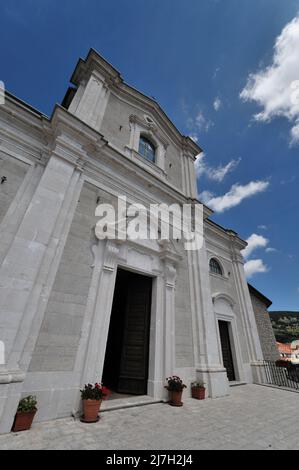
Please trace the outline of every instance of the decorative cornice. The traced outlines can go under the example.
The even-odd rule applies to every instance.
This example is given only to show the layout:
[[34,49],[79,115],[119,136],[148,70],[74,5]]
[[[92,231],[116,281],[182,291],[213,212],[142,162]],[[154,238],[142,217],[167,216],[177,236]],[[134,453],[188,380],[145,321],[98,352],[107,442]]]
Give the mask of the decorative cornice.
[[207,365],[201,364],[203,365],[199,365],[196,369],[197,372],[206,373],[227,373],[227,370],[223,367],[216,365]]
[[223,299],[227,301],[233,309],[236,303],[235,301],[229,294],[225,293],[216,293],[212,295],[212,300],[214,304],[216,300]]
[[175,266],[182,258],[181,254],[179,254],[175,248],[174,244],[169,240],[158,240],[158,244],[160,247],[160,251],[159,255],[160,259],[169,262],[173,263]]
[[166,287],[172,289],[175,287],[176,279],[177,275],[177,271],[175,267],[172,263],[166,262],[165,265],[165,277]]
[[[187,153],[189,152],[193,159],[203,150],[193,141],[188,137],[182,135],[167,115],[156,101],[152,98],[135,89],[135,88],[125,83],[120,73],[107,61],[94,50],[90,49],[86,59],[80,58],[72,75],[70,82],[77,86],[87,82],[88,78],[95,72],[104,78],[105,83],[110,89],[115,91],[120,99],[126,99],[133,101],[144,110],[148,110],[155,113],[155,118],[158,118],[162,126],[164,126],[176,145],[180,148],[184,147]],[[11,115],[19,119],[23,119],[19,112],[21,108],[27,115],[25,118],[26,122],[30,116],[32,123],[31,127],[39,130],[41,121],[48,125],[50,118],[23,101],[6,91],[6,99],[12,103],[17,107],[18,114],[10,110]]]
[[113,242],[109,241],[107,241],[105,253],[104,257],[103,270],[111,273],[115,270],[120,251],[120,246],[117,246],[117,244]]
[[169,141],[163,136],[159,130],[158,126],[154,123],[150,123],[144,119],[142,119],[139,117],[135,115],[130,115],[129,119],[130,123],[135,123],[150,133],[154,134],[160,142],[161,142],[166,150],[169,145]]
[[224,240],[231,243],[230,244],[230,245],[236,247],[239,251],[244,249],[247,245],[246,241],[245,241],[239,237],[237,233],[229,229],[225,229],[225,228],[208,219],[205,219],[205,229],[213,232],[219,236]]
[[119,71],[115,68],[98,53],[94,49],[90,49],[86,59],[80,59],[71,78],[71,82],[78,87],[83,80],[87,80],[94,71],[97,71],[103,77],[110,88],[118,94],[121,94],[132,101],[133,100],[147,110],[155,111],[156,115],[166,128],[181,149],[184,146],[186,150],[194,159],[202,150],[199,146],[188,137],[182,135],[176,127],[157,102],[153,99],[125,83]]
[[0,384],[20,383],[24,382],[26,375],[24,372],[17,368],[18,369],[7,370],[9,369],[0,369]]
[[53,153],[75,165],[76,169],[83,171],[87,163],[87,154],[89,153],[94,154],[101,151],[101,150],[108,142],[104,139],[102,135],[95,131],[87,125],[59,105],[57,105],[51,119],[51,128],[47,131],[49,143],[48,150],[52,150]]
[[59,105],[56,105],[55,109],[51,118],[51,128],[54,138],[62,133],[66,134],[70,137],[76,142],[81,143],[82,146],[87,145],[93,144],[97,149],[101,149],[103,146],[108,144],[108,140],[105,140],[104,136],[82,121],[70,112]]
[[182,136],[182,146],[183,154],[186,155],[194,161],[195,161],[197,156],[203,152],[202,150],[190,137],[186,136]]
[[96,71],[99,73],[112,85],[118,86],[123,80],[120,73],[107,61],[98,53],[94,49],[90,49],[86,58],[86,59],[80,58],[73,73],[70,82],[78,87],[83,80],[87,80],[88,76],[93,72]]

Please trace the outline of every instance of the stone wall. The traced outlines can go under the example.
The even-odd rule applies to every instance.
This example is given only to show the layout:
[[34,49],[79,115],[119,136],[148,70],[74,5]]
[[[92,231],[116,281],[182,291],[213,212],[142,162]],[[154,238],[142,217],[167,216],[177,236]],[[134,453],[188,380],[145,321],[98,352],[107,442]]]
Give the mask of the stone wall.
[[261,345],[263,353],[264,359],[270,361],[275,361],[279,359],[279,354],[276,346],[276,342],[268,311],[265,304],[257,297],[252,293],[250,293],[257,326]]
[[30,366],[30,372],[49,371],[69,371],[73,370],[82,327],[92,274],[93,257],[91,248],[95,241],[94,229],[95,223],[95,212],[98,189],[86,183],[83,187],[59,267],[47,307],[42,325]]

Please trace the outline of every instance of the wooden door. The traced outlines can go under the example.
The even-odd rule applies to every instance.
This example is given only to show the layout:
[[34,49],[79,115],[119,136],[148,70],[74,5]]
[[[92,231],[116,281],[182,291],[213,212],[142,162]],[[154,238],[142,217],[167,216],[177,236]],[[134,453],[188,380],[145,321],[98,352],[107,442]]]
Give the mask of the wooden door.
[[149,344],[150,322],[151,305],[152,279],[144,276],[130,274],[127,287],[128,289],[125,310],[125,320],[123,340],[118,387],[118,392],[138,395],[147,394],[148,369],[149,357]]
[[223,364],[227,371],[228,380],[231,381],[235,381],[235,374],[231,346],[229,332],[229,326],[228,322],[223,321],[219,321],[219,327],[221,344],[223,360]]

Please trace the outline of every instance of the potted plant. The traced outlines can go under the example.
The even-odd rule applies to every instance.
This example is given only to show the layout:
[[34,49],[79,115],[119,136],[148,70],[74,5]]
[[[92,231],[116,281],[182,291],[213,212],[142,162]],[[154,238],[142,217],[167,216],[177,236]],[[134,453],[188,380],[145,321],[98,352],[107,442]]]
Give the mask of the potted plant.
[[37,406],[37,401],[35,396],[28,396],[20,400],[12,429],[13,432],[18,432],[28,430],[30,429],[35,415],[37,411],[36,404]]
[[205,398],[205,393],[206,389],[203,382],[193,382],[191,385],[192,398],[200,400],[204,400]]
[[97,383],[95,385],[89,384],[85,385],[83,390],[81,390],[81,395],[83,406],[83,414],[82,421],[88,423],[92,423],[96,422],[100,419],[99,416],[99,412],[102,401],[108,394],[108,389],[101,384]]
[[278,367],[286,367],[288,368],[290,364],[290,362],[286,360],[282,359],[280,359],[276,361],[275,364]]
[[186,386],[180,378],[180,377],[177,376],[173,376],[166,379],[168,384],[164,387],[169,391],[169,405],[178,407],[183,406],[182,400],[182,395],[183,391]]

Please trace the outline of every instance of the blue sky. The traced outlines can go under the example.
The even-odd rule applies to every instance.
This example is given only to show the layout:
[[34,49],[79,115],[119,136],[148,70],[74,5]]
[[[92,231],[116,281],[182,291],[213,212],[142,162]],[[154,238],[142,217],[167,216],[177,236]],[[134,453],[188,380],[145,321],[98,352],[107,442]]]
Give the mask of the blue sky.
[[[55,102],[61,102],[78,57],[85,57],[90,47],[95,48],[120,71],[127,82],[149,95],[155,97],[180,130],[198,141],[206,154],[197,162],[199,194],[216,210],[213,220],[226,227],[235,229],[244,239],[249,239],[251,250],[247,257],[251,283],[273,300],[273,309],[299,310],[298,241],[299,222],[298,217],[299,101],[290,101],[290,85],[299,79],[299,39],[298,0],[107,0],[2,0],[0,8],[1,71],[0,80],[4,81],[8,90],[50,116]],[[273,46],[280,37],[276,51]]]

